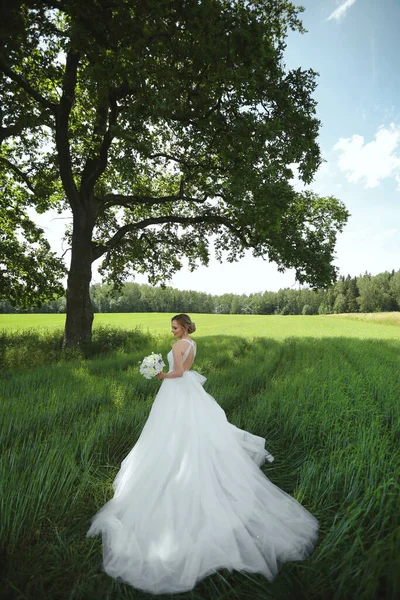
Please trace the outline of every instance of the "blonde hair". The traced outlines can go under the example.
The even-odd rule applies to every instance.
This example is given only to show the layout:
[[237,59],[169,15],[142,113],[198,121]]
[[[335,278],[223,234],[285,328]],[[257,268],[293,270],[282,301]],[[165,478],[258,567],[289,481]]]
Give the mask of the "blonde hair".
[[196,327],[195,323],[191,321],[191,318],[186,314],[182,313],[172,317],[171,321],[175,320],[176,321],[190,334],[196,331]]

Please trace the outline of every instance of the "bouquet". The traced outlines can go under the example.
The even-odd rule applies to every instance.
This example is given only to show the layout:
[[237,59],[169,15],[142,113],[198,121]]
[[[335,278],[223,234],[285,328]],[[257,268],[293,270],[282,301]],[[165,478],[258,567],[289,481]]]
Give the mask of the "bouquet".
[[161,354],[152,353],[152,354],[144,358],[141,364],[140,368],[140,372],[146,379],[150,379],[154,377],[160,373],[165,365]]

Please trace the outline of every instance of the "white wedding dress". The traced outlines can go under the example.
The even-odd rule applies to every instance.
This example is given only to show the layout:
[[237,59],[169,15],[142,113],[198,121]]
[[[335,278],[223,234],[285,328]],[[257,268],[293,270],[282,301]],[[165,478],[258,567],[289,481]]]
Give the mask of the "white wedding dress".
[[[206,379],[195,371],[189,370],[181,377],[163,380],[139,439],[124,460],[113,483],[114,497],[103,506],[92,519],[87,537],[102,533],[103,545],[103,570],[115,579],[152,594],[180,593],[192,589],[198,581],[222,568],[259,573],[272,580],[283,562],[304,560],[312,551],[318,536],[318,521],[292,497],[270,482],[259,467],[266,460],[273,462],[273,457],[265,449],[265,440],[229,423],[222,408],[202,387]],[[190,340],[182,361],[195,356],[196,344]],[[172,350],[168,355],[170,371],[174,368]]]

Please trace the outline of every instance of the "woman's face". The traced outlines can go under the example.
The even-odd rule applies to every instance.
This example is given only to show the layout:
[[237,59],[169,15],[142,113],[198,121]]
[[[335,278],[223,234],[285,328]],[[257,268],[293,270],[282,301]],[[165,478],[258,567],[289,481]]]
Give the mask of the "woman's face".
[[171,331],[175,338],[180,338],[185,335],[185,330],[179,322],[175,320],[172,320],[171,325]]

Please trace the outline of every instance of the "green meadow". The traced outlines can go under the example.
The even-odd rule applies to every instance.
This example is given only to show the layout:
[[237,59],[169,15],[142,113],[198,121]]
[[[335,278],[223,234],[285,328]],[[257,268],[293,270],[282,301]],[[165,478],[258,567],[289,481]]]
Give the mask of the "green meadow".
[[[285,564],[272,584],[260,575],[223,570],[203,580],[191,592],[169,597],[184,600],[223,600],[394,599],[400,597],[400,325],[394,317],[368,318],[329,316],[191,315],[197,326],[198,353],[195,368],[208,378],[204,388],[216,398],[233,424],[266,438],[266,447],[276,458],[261,468],[270,480],[302,503],[320,522],[320,539],[309,561]],[[112,483],[123,459],[138,439],[160,383],[140,376],[137,363],[152,350],[166,354],[171,347],[170,314],[95,314],[93,349],[84,353],[62,351],[60,345],[64,315],[0,315],[0,433],[1,437],[0,488],[1,523],[0,544],[1,597],[7,600],[86,600],[155,598],[111,579],[101,569],[101,538],[84,538],[92,516],[112,495]]]
[[[262,336],[282,340],[290,336],[301,337],[340,337],[384,339],[400,339],[400,313],[355,314],[320,316],[287,316],[194,314],[190,313],[197,326],[196,338],[213,335],[238,335],[246,337]],[[160,313],[97,313],[94,319],[94,329],[102,327],[122,328],[128,330],[139,328],[154,335],[169,333],[172,314]],[[44,333],[63,329],[65,314],[0,314],[0,331],[16,332],[30,330]]]

